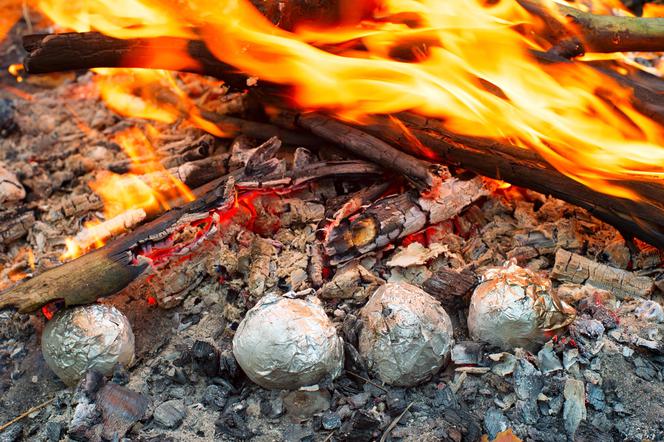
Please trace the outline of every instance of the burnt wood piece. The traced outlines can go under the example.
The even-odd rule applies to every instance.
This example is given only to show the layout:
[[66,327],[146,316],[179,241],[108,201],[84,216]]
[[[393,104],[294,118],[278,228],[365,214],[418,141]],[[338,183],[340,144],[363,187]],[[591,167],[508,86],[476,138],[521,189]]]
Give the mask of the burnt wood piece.
[[199,199],[171,210],[150,222],[100,248],[71,261],[46,271],[7,290],[0,294],[0,309],[13,307],[22,312],[31,312],[52,301],[63,300],[66,305],[88,304],[99,298],[112,295],[122,290],[139,277],[150,265],[150,261],[140,254],[146,245],[157,243],[176,230],[206,216],[209,212],[231,208],[235,201],[235,193],[245,190],[298,187],[311,181],[325,178],[366,179],[371,176],[381,176],[384,170],[363,161],[333,162],[315,163],[298,170],[283,172],[267,172],[262,176],[249,176],[241,169],[209,183],[195,191]]
[[[226,83],[239,88],[247,88],[246,77],[234,68],[216,59],[202,41],[168,37],[131,39],[117,39],[95,32],[47,34],[26,35],[23,40],[24,47],[29,54],[24,61],[25,72],[34,74],[105,67],[149,68],[184,71],[208,75],[223,78]],[[183,63],[172,57],[155,57],[154,53],[176,53],[178,48],[189,56],[195,63]]]
[[226,133],[242,134],[257,140],[262,141],[275,136],[279,138],[283,143],[298,146],[316,148],[320,147],[323,142],[321,138],[308,133],[295,131],[282,128],[272,124],[246,120],[235,117],[225,115],[221,115],[205,111],[200,112],[204,118],[216,124],[220,129]]
[[640,276],[634,273],[599,263],[577,254],[569,252],[560,248],[556,253],[554,266],[551,272],[551,277],[560,281],[581,284],[588,284],[598,288],[610,291],[619,299],[627,297],[647,297],[651,295],[655,288],[654,280],[646,276]]
[[401,238],[419,231],[429,225],[438,223],[453,217],[480,197],[487,195],[489,191],[480,177],[475,176],[469,179],[449,178],[436,186],[435,191],[425,196],[415,189],[401,194],[388,196],[373,203],[356,217],[337,220],[327,228],[324,240],[324,250],[332,265],[338,265],[367,253],[379,250]]
[[434,165],[402,152],[380,139],[358,129],[340,122],[327,116],[315,113],[307,113],[298,115],[296,122],[300,126],[327,140],[340,145],[355,155],[381,165],[386,168],[398,172],[412,181],[421,188],[432,188],[439,178],[433,173]]
[[657,181],[620,181],[621,185],[644,197],[640,200],[632,200],[617,197],[594,190],[560,173],[533,151],[505,144],[498,141],[454,134],[446,130],[440,121],[408,113],[397,115],[410,132],[407,136],[387,118],[375,117],[373,124],[361,128],[414,155],[422,155],[413,144],[413,136],[441,162],[471,170],[481,175],[506,181],[512,184],[550,195],[584,208],[598,218],[612,225],[628,237],[635,236],[659,248],[664,247],[664,183]]
[[590,52],[601,52],[652,51],[657,52],[664,51],[664,18],[651,18],[598,15],[582,11],[578,9],[558,3],[548,2],[541,0],[517,0],[522,7],[532,14],[540,17],[548,29],[553,43],[557,43],[569,39],[576,40],[581,46],[577,54],[573,53],[570,55],[579,55],[585,51]]
[[424,281],[422,288],[441,302],[446,307],[457,309],[465,308],[469,303],[471,292],[479,282],[477,275],[467,268],[463,269],[454,269],[442,268],[434,273],[431,277]]

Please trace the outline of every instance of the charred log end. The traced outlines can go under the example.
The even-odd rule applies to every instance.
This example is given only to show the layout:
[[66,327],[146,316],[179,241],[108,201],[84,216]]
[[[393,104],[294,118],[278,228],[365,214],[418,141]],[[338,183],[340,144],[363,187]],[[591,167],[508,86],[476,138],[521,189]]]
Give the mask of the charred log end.
[[[134,266],[108,256],[107,249],[103,248],[82,256],[75,260],[45,272],[0,294],[0,308],[15,307],[22,313],[29,313],[55,300],[64,299],[67,306],[93,303],[103,293],[116,293],[125,287],[145,270],[148,265],[144,264]],[[67,296],[63,296],[63,292],[67,292]]]

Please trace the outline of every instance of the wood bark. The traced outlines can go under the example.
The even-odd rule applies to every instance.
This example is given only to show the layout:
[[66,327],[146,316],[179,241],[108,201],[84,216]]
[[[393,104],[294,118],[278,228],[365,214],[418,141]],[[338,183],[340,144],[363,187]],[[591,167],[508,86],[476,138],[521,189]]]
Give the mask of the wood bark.
[[52,301],[63,300],[65,305],[76,305],[94,302],[98,298],[112,295],[122,290],[139,277],[152,263],[140,254],[145,246],[161,241],[175,230],[205,216],[209,211],[230,208],[233,204],[236,190],[270,188],[285,188],[296,187],[311,181],[330,177],[350,179],[366,179],[370,176],[381,176],[383,170],[369,163],[358,161],[314,163],[304,168],[287,172],[275,172],[262,170],[266,174],[261,176],[249,176],[244,168],[209,183],[195,191],[200,197],[192,202],[176,208],[141,226],[132,232],[74,260],[48,270],[0,294],[0,308],[15,307],[21,312],[31,312]]
[[572,38],[577,40],[581,45],[579,55],[585,51],[590,52],[603,52],[650,51],[658,52],[664,51],[664,18],[651,18],[599,15],[588,13],[575,8],[557,3],[540,0],[517,0],[528,12],[541,18],[549,30],[554,43]]
[[580,255],[560,249],[556,252],[554,266],[551,272],[551,277],[560,281],[581,284],[588,284],[611,292],[620,299],[627,297],[647,297],[651,295],[655,287],[654,281],[650,278],[645,276],[639,276],[633,273],[596,262]]

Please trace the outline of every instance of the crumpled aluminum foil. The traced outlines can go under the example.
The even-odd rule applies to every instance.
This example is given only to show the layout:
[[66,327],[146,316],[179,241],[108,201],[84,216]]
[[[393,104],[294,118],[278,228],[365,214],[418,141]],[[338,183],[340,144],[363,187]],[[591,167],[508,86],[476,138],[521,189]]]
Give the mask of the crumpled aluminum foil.
[[274,294],[267,294],[248,312],[236,331],[233,341],[233,353],[239,365],[251,380],[262,387],[270,389],[294,389],[319,383],[327,377],[334,378],[340,374],[343,366],[343,343],[334,326],[317,298],[296,299],[289,294],[282,296]]
[[105,374],[110,374],[117,363],[128,365],[134,360],[134,336],[128,320],[119,310],[112,306],[100,304],[92,304],[59,311],[46,325],[42,335],[42,351],[47,364],[63,382],[71,386],[76,384],[90,368]]
[[553,291],[549,280],[509,261],[503,267],[488,269],[482,277],[483,281],[474,291],[471,300],[468,317],[468,329],[473,339],[487,342],[504,350],[510,350],[521,347],[534,352],[552,336],[572,322],[577,314],[573,308],[559,299]]
[[368,368],[384,382],[396,386],[413,386],[427,379],[438,371],[446,362],[453,344],[453,328],[450,318],[438,301],[418,287],[405,283],[388,283],[377,289],[360,312],[363,326],[359,338],[359,352],[366,359]]

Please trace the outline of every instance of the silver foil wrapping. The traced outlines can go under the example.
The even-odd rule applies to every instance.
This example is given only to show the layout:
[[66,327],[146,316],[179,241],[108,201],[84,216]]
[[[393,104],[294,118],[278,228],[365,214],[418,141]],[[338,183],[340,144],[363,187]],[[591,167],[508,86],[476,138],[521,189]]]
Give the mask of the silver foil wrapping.
[[369,369],[385,383],[397,386],[412,386],[425,380],[438,371],[446,362],[453,344],[453,330],[451,320],[439,302],[418,287],[405,283],[388,283],[377,289],[363,308],[360,313],[363,326],[359,338],[359,352],[366,360]]
[[267,294],[246,315],[240,324],[233,339],[233,353],[238,363],[250,379],[260,386],[270,389],[295,389],[316,384],[328,377],[333,378],[338,376],[343,366],[343,344],[333,324],[326,314],[319,300],[314,297],[299,299],[271,294]]
[[127,318],[113,306],[94,304],[59,311],[46,325],[42,335],[42,351],[47,364],[62,381],[69,385],[75,385],[89,369],[93,369],[109,375],[118,362],[126,366],[132,363],[134,356],[134,336]]
[[483,275],[483,282],[474,290],[471,300],[468,317],[468,328],[472,339],[484,341],[508,351],[520,347],[534,352],[551,337],[574,320],[576,311],[570,306],[559,300],[553,291],[549,280],[536,274],[529,270],[518,266],[513,262],[508,262],[502,267],[490,269]]

